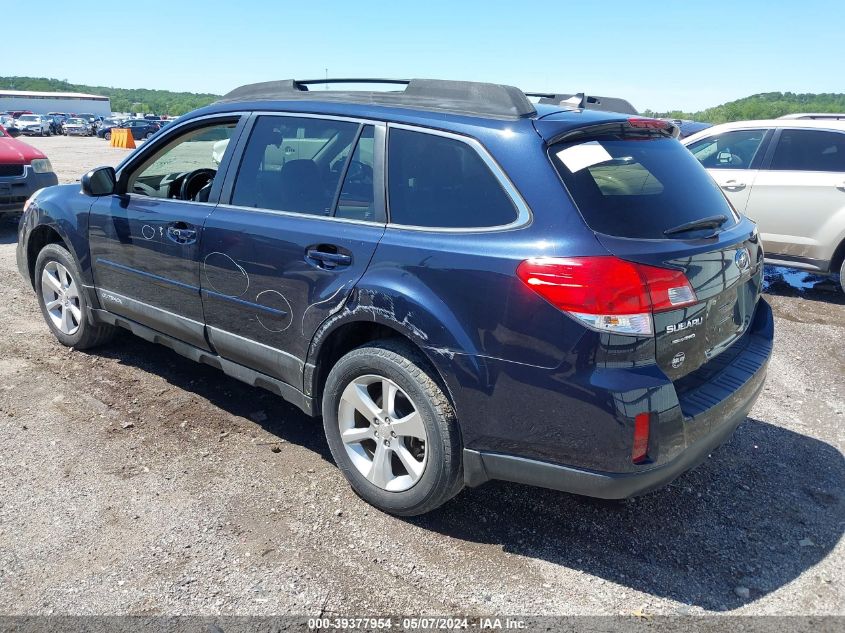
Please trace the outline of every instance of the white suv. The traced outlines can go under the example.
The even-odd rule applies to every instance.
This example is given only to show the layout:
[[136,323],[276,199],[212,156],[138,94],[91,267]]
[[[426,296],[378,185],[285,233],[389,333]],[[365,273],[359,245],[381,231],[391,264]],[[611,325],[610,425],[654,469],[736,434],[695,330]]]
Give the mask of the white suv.
[[682,140],[685,145],[710,173],[736,209],[758,223],[768,263],[827,273],[839,273],[845,285],[845,147],[845,121],[814,119],[777,119],[726,123],[709,128]]

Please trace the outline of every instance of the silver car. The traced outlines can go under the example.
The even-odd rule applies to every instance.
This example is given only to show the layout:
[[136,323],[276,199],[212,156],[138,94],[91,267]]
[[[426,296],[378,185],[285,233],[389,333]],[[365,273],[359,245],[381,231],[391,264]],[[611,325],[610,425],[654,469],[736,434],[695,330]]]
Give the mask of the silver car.
[[819,273],[838,274],[845,285],[845,121],[834,118],[841,115],[810,114],[813,118],[800,119],[796,116],[771,120],[743,121],[716,125],[682,141],[713,177],[737,211],[757,222],[765,251],[766,262],[774,265],[787,266]]
[[91,125],[87,120],[80,118],[69,118],[63,125],[64,132],[68,136],[91,136],[93,133],[93,129]]
[[16,121],[16,126],[20,129],[22,134],[32,136],[51,136],[50,120],[44,116],[36,114],[22,114]]

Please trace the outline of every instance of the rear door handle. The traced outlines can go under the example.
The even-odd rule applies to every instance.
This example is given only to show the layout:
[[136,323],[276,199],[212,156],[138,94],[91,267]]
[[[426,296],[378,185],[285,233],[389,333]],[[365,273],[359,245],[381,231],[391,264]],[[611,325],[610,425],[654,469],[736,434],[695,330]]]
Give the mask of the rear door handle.
[[349,266],[352,262],[352,256],[350,255],[338,252],[332,252],[318,248],[310,248],[306,250],[306,258],[318,262],[317,265],[323,268],[334,268],[340,266]]
[[739,182],[735,180],[729,180],[721,185],[723,189],[732,190],[740,190],[745,188],[746,184],[742,182]]
[[169,239],[174,242],[181,245],[187,245],[194,244],[197,240],[197,230],[186,223],[182,222],[176,222],[168,225],[166,233]]

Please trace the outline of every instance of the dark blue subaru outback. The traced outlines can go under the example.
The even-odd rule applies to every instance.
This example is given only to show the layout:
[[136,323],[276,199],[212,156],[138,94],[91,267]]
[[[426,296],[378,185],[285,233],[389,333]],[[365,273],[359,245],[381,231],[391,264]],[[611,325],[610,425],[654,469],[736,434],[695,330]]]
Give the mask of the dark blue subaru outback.
[[535,105],[520,91],[509,86],[413,79],[394,91],[308,91],[309,82],[285,81],[244,86],[162,130],[114,169],[96,168],[80,184],[46,188],[29,200],[20,224],[17,255],[20,271],[32,284],[47,324],[62,344],[82,349],[104,343],[121,327],[250,384],[271,390],[313,416],[322,415],[330,452],[356,492],[374,506],[399,515],[416,515],[438,507],[466,486],[498,478],[603,498],[624,498],[661,486],[704,460],[743,421],[762,388],[774,336],[771,309],[760,297],[763,255],[755,224],[735,212],[698,162],[682,147],[672,123],[563,105]]

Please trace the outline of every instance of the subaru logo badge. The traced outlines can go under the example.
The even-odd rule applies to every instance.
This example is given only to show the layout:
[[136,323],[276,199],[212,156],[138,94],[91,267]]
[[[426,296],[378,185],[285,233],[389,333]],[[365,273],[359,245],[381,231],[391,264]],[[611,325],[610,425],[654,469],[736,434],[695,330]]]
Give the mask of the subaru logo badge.
[[742,271],[748,270],[750,266],[750,258],[747,248],[741,248],[736,252],[735,257],[735,262],[738,268]]

